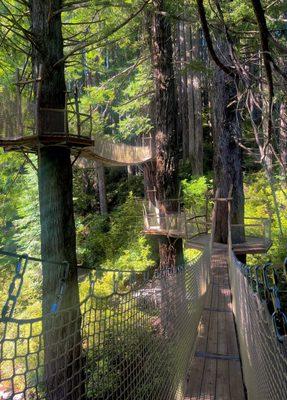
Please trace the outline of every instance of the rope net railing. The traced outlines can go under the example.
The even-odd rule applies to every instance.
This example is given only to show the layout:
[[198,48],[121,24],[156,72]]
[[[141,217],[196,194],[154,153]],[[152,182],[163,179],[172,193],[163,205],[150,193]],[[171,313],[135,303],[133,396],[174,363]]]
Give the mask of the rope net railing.
[[[138,273],[126,271],[89,271],[79,277],[82,296],[80,306],[64,310],[60,307],[52,307],[52,311],[49,315],[32,317],[17,311],[17,307],[4,306],[0,323],[0,398],[15,400],[25,399],[81,400],[107,400],[184,399],[186,367],[193,353],[199,322],[209,285],[210,258],[209,249],[207,249],[192,262],[184,267],[171,270]],[[19,298],[19,284],[27,285],[23,271],[22,278],[10,286],[8,298]],[[21,260],[25,269],[29,270],[29,258]],[[21,273],[17,260],[16,275]],[[59,286],[59,294],[63,291],[63,285]],[[60,282],[64,283],[62,270]],[[59,304],[59,295],[55,304]]]
[[229,248],[229,267],[231,287],[233,296],[233,305],[240,347],[244,378],[249,400],[282,400],[286,398],[287,390],[287,321],[281,306],[282,294],[277,279],[272,279],[272,285],[269,281],[270,274],[267,270],[270,264],[263,267],[257,267],[253,269],[241,263]]

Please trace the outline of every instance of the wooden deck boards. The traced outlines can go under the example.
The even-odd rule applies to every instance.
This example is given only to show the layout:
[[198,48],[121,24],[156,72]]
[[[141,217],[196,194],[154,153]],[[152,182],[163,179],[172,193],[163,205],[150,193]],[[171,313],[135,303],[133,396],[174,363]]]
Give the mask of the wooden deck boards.
[[187,374],[188,378],[185,400],[245,400],[245,395],[240,360],[233,315],[231,305],[231,295],[229,283],[227,264],[225,257],[220,255],[213,258],[212,269],[212,280],[210,290],[206,302],[205,307],[199,327],[195,356],[192,361]]
[[58,145],[78,149],[84,148],[88,146],[92,146],[94,144],[94,140],[88,137],[73,135],[65,135],[63,132],[58,134],[47,134],[39,136],[37,135],[29,135],[20,137],[8,138],[2,138],[0,135],[0,147],[4,148],[8,151],[18,151],[22,149],[25,151],[35,153],[38,151],[39,146],[49,146]]
[[[242,243],[238,244],[233,244],[233,249],[236,255],[248,254],[256,254],[267,253],[272,244],[271,240],[267,241],[262,237],[246,237],[246,241]],[[210,234],[203,234],[195,237],[187,241],[187,247],[196,249],[201,250],[210,242]],[[227,245],[215,242],[213,246],[214,250],[227,250]]]

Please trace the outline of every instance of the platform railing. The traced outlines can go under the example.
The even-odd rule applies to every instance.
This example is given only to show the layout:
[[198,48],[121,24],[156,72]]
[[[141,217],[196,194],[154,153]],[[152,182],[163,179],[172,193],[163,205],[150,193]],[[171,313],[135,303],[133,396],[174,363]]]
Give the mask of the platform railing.
[[160,215],[158,213],[148,214],[144,214],[144,228],[147,233],[156,234],[161,234],[167,236],[174,236],[183,238],[187,236],[186,217],[184,212],[178,212],[180,213],[175,213]]
[[71,94],[67,94],[66,105],[64,108],[37,108],[37,102],[24,99],[18,104],[16,100],[12,99],[8,100],[3,96],[0,100],[1,111],[0,112],[0,137],[4,139],[33,136],[34,135],[49,135],[51,134],[67,136],[75,136],[91,138],[93,127],[92,111],[90,109],[88,113],[80,111],[76,101]]
[[270,245],[271,241],[271,223],[270,219],[265,218],[245,217],[244,224],[231,224],[231,229],[232,237],[236,237],[236,235],[242,233],[246,237],[253,238],[257,238],[264,239],[265,246]]
[[186,219],[187,231],[187,235],[188,239],[191,239],[197,236],[210,233],[212,225],[212,223],[208,220],[206,215],[191,216],[191,217],[187,215]]

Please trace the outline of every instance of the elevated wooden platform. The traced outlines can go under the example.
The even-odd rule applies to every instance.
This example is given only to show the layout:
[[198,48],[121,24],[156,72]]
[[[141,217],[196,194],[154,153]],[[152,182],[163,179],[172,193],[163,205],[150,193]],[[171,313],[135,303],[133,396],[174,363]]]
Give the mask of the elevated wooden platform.
[[[272,240],[267,240],[263,237],[255,237],[247,236],[245,242],[238,244],[233,244],[232,247],[236,255],[251,254],[260,254],[267,253],[270,248],[272,244]],[[210,242],[210,234],[202,234],[187,240],[187,244],[185,245],[189,248],[192,248],[200,250],[204,249],[206,245]],[[227,245],[215,242],[213,246],[214,250],[227,250]]]
[[37,153],[39,147],[44,146],[63,146],[71,148],[76,150],[81,149],[94,144],[94,140],[88,137],[74,135],[56,134],[48,134],[40,136],[34,135],[27,136],[8,138],[0,138],[0,147],[2,147],[7,151],[23,151],[31,153]]
[[187,372],[187,385],[186,389],[185,400],[245,400],[245,396],[239,351],[232,309],[231,296],[226,258],[224,255],[218,255],[213,257],[211,286],[199,327],[195,353],[195,357],[191,361],[190,365]]

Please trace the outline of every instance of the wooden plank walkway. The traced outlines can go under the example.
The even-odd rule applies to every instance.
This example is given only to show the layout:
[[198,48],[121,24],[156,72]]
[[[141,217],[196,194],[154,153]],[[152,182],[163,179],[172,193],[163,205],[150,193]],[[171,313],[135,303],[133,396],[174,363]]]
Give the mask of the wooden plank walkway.
[[241,367],[240,359],[231,302],[231,294],[228,274],[227,263],[225,255],[217,255],[213,257],[212,270],[211,286],[199,327],[195,356],[192,361],[187,374],[187,387],[185,400],[245,400],[245,395]]

